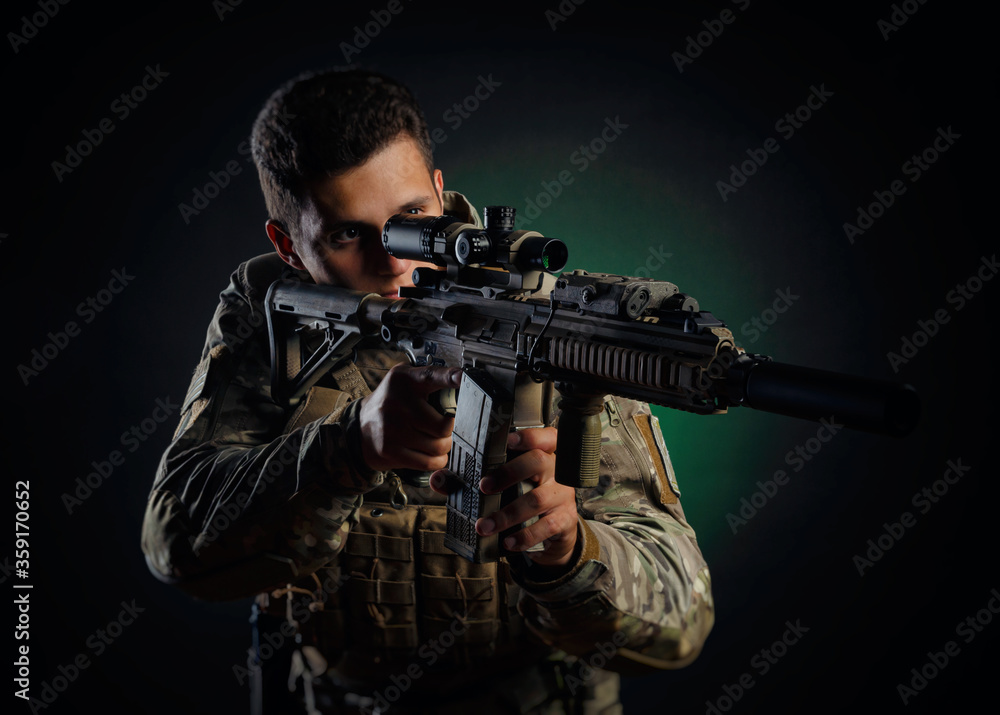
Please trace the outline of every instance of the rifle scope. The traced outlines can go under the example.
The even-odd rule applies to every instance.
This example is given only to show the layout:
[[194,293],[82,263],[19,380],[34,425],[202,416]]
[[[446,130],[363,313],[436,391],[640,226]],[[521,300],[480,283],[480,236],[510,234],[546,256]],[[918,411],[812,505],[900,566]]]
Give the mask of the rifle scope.
[[481,228],[451,216],[428,217],[409,214],[398,214],[388,219],[383,230],[383,244],[388,253],[397,258],[429,262],[441,266],[461,266],[476,265],[514,269],[521,272],[534,271],[558,272],[564,268],[568,259],[568,249],[561,240],[545,237],[534,231],[514,230],[514,211],[513,207],[487,206],[485,214],[485,227]]

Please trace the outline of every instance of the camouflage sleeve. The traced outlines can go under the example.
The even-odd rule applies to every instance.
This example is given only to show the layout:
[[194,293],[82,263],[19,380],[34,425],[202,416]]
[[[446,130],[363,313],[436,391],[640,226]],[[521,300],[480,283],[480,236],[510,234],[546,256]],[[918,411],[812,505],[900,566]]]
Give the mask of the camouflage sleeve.
[[236,277],[223,294],[209,330],[204,352],[181,410],[181,422],[161,459],[147,506],[142,531],[142,548],[153,574],[201,599],[226,600],[248,596],[309,574],[334,557],[343,546],[364,492],[379,484],[385,475],[368,469],[356,453],[359,403],[342,392],[333,409],[286,433],[291,414],[270,400],[269,359],[266,325],[260,305],[246,298]]
[[531,629],[545,642],[581,657],[599,650],[605,656],[614,648],[615,654],[603,667],[630,675],[685,666],[696,658],[715,620],[708,568],[679,502],[676,479],[657,421],[645,404],[608,395],[602,417],[601,478],[597,488],[577,491],[578,524],[577,558],[568,572],[554,580],[542,580],[527,560],[511,563],[515,578],[524,590],[517,606]]

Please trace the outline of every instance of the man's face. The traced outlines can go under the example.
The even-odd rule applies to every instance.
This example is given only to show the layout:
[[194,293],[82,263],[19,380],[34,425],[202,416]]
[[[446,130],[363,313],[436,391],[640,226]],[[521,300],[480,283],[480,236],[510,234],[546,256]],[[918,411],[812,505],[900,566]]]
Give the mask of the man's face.
[[436,216],[444,213],[442,200],[443,180],[439,169],[431,176],[414,140],[406,135],[402,135],[363,164],[339,176],[314,182],[308,186],[304,200],[296,240],[290,240],[279,224],[268,221],[267,232],[278,253],[293,267],[307,271],[317,284],[332,284],[352,289],[395,297],[400,287],[412,285],[412,268],[434,264],[395,259],[386,252],[381,241],[383,226],[390,217],[401,212]]

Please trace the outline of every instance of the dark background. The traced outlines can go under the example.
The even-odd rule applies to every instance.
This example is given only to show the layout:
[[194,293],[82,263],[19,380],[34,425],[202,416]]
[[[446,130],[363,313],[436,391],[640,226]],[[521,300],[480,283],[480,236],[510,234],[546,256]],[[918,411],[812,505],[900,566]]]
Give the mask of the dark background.
[[[753,680],[732,711],[834,713],[863,704],[884,712],[932,712],[976,703],[994,710],[998,614],[967,644],[955,626],[985,608],[999,584],[993,511],[995,358],[992,281],[960,310],[945,297],[996,249],[995,17],[970,5],[928,1],[886,39],[878,26],[897,6],[876,2],[859,11],[831,3],[672,3],[669,10],[590,0],[552,27],[544,11],[559,9],[555,0],[527,9],[488,3],[445,11],[410,2],[350,60],[397,77],[413,87],[433,127],[448,135],[435,154],[447,187],[464,191],[476,205],[508,203],[523,211],[563,169],[574,176],[530,227],[568,241],[572,268],[628,274],[645,265],[655,278],[673,281],[728,323],[742,346],[786,362],[912,383],[924,398],[922,424],[904,440],[840,431],[797,473],[784,456],[817,434],[817,424],[746,410],[708,419],[658,409],[692,524],[712,570],[718,620],[700,658],[690,668],[624,682],[625,712],[703,713],[747,673]],[[30,576],[14,576],[14,526],[0,547],[0,586],[12,601],[15,583],[31,583],[30,641],[14,641],[15,611],[9,610],[4,661],[11,664],[19,644],[30,643],[32,696],[57,682],[61,692],[44,712],[74,713],[91,704],[113,713],[241,713],[249,700],[232,667],[245,664],[249,605],[198,603],[151,577],[139,549],[139,528],[156,463],[176,424],[176,413],[138,445],[120,436],[152,416],[158,399],[181,402],[217,298],[238,262],[269,249],[256,173],[239,149],[261,104],[278,84],[305,69],[345,64],[343,47],[388,4],[274,3],[246,0],[220,16],[221,3],[136,4],[116,10],[69,2],[17,49],[4,45],[5,141],[0,246],[6,295],[7,513],[13,517],[14,481],[30,480]],[[841,227],[898,178],[908,189],[851,245]],[[770,136],[781,146],[738,191],[722,201],[716,184]],[[886,356],[943,307],[950,319],[895,373]],[[680,73],[672,58],[727,7],[737,18]],[[775,123],[821,85],[834,95],[789,139],[776,132]],[[902,173],[902,164],[950,127],[959,137],[916,183]],[[52,166],[106,117],[115,127],[61,182]],[[905,706],[897,690],[950,641],[961,649]],[[916,521],[861,577],[854,562],[906,510]],[[125,459],[82,503],[67,509],[64,496],[115,449]],[[184,219],[179,209],[233,159],[241,169],[199,214]],[[810,629],[765,675],[750,660],[781,637],[789,620]],[[745,525],[726,521],[780,468],[791,478]],[[951,459],[971,468],[923,515],[910,500],[943,476]],[[615,118],[627,127],[584,172],[570,157]],[[147,65],[169,74],[123,120],[111,104],[147,74]],[[136,277],[87,323],[76,307],[108,286],[115,269]],[[72,319],[81,328],[35,376],[18,371]],[[119,616],[123,600],[145,610],[98,655],[93,635]],[[483,76],[501,84],[459,127],[446,111],[473,93]],[[799,296],[766,332],[755,335],[743,326],[772,306],[779,290]],[[6,5],[0,27],[19,36],[40,5],[22,0]],[[68,666],[82,653],[91,665],[65,681]]]

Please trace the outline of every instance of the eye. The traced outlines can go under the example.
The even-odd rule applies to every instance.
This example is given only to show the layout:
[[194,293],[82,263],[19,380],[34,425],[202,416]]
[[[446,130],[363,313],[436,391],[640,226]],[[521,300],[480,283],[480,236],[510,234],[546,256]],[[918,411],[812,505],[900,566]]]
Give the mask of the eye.
[[414,214],[424,213],[423,212],[423,208],[421,207],[413,207],[406,210],[405,213]]
[[361,237],[361,230],[357,227],[348,227],[334,233],[329,236],[334,243],[350,243]]

